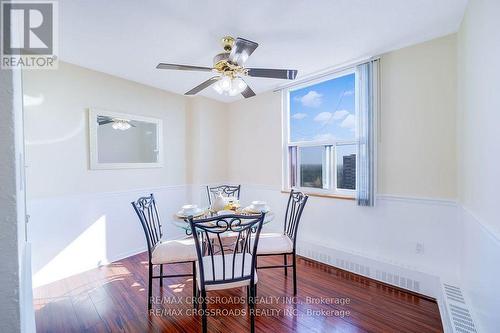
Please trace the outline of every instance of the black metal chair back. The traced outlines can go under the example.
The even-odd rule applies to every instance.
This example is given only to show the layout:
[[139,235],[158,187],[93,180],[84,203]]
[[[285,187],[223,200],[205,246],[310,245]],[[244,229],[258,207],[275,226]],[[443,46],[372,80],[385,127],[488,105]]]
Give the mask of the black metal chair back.
[[144,231],[147,242],[148,247],[149,259],[151,262],[152,251],[157,243],[159,243],[163,235],[162,233],[162,229],[158,212],[153,194],[151,194],[148,196],[139,198],[137,201],[131,203],[138,216]]
[[217,186],[212,186],[214,187],[207,186],[207,192],[209,205],[211,205],[212,201],[216,194],[220,193],[225,197],[234,197],[239,200],[240,196],[240,193],[241,185],[221,185]]
[[308,199],[308,196],[301,192],[291,190],[287,206],[286,214],[285,215],[284,232],[293,242],[293,247],[295,250],[296,244],[296,239],[298,227],[301,217],[303,210]]
[[[264,213],[257,215],[230,215],[218,216],[202,219],[198,219],[188,218],[194,239],[198,257],[201,291],[205,290],[206,285],[224,284],[229,283],[250,280],[250,284],[253,285],[255,280],[256,257],[258,242],[265,214]],[[231,232],[236,239],[232,249],[224,246],[222,234]],[[221,250],[216,252],[213,250],[216,245]],[[253,232],[255,237],[251,237]],[[208,264],[208,269],[204,266]],[[204,261],[203,258],[209,258]]]

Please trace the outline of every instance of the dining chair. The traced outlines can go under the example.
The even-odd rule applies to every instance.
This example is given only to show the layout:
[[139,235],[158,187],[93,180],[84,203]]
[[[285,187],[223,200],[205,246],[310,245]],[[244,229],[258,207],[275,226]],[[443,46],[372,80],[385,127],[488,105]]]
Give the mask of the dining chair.
[[[256,215],[237,215],[237,214],[217,216],[201,219],[195,219],[191,217],[187,219],[191,227],[198,259],[197,264],[197,288],[196,307],[201,301],[202,311],[202,327],[203,333],[207,333],[207,311],[206,292],[236,288],[246,286],[251,320],[251,332],[255,331],[255,301],[258,278],[256,270],[256,251],[265,214]],[[222,235],[228,232],[235,233],[236,240],[231,251],[224,248]],[[212,247],[203,247],[207,239],[216,239],[221,250],[215,254]],[[251,237],[253,232],[255,234],[252,242]]]
[[207,191],[208,201],[210,207],[212,205],[212,201],[218,193],[223,193],[221,194],[225,197],[237,197],[235,198],[239,200],[240,196],[240,193],[241,185],[227,185],[223,184],[225,185],[212,186],[208,186],[206,187]]
[[[302,192],[291,190],[287,205],[283,233],[261,233],[259,244],[257,251],[257,257],[267,256],[283,255],[284,265],[257,266],[257,269],[284,268],[285,277],[288,275],[287,267],[293,267],[293,285],[294,295],[297,295],[296,262],[296,243],[298,228],[302,213],[308,198],[309,197]],[[287,257],[288,255],[292,255],[292,264],[288,264]]]
[[[155,195],[151,194],[148,196],[142,197],[131,203],[140,220],[147,241],[148,253],[149,274],[148,279],[148,314],[152,307],[152,283],[153,279],[160,279],[160,288],[163,287],[163,278],[184,277],[193,277],[193,298],[196,294],[196,267],[195,262],[197,259],[196,251],[193,238],[187,238],[179,240],[163,240],[162,228],[154,196]],[[187,263],[192,263],[192,274],[181,274],[163,275],[163,264]],[[159,265],[160,271],[158,276],[153,275],[153,267]]]

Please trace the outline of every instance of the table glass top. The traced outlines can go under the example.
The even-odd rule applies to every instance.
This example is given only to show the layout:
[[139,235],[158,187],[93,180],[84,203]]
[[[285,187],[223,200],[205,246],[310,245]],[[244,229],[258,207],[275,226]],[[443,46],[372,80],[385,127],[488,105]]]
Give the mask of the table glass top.
[[[172,223],[181,229],[185,230],[186,234],[191,234],[191,228],[187,221],[184,217],[175,214]],[[194,220],[217,216],[217,213],[213,212],[207,207],[203,209],[203,212],[198,216],[194,217]],[[274,213],[271,211],[267,211],[263,223],[264,224],[270,223],[274,218]],[[234,211],[234,214],[243,215],[256,215],[259,213],[252,213],[245,209],[238,209]]]

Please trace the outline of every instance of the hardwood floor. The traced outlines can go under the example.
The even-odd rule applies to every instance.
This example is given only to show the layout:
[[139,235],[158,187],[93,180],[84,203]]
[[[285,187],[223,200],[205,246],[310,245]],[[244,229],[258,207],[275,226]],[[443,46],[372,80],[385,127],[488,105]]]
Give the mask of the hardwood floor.
[[[315,262],[298,258],[298,296],[293,299],[293,287],[291,270],[286,278],[282,269],[259,270],[256,332],[443,332],[438,307],[435,302],[388,286],[369,279]],[[201,317],[191,315],[193,308],[191,303],[192,285],[190,278],[180,278],[164,279],[164,288],[160,291],[158,279],[154,281],[153,295],[158,297],[151,316],[147,316],[147,254],[143,253],[85,273],[38,288],[34,291],[37,332],[201,332]],[[241,313],[248,310],[244,297],[246,293],[243,287],[232,290],[208,293],[211,303],[208,307],[210,311],[226,311],[226,316],[215,314],[208,319],[209,332],[247,332],[250,328],[248,313]],[[189,264],[166,265],[166,272],[173,273],[189,272],[191,268]],[[277,264],[282,258],[258,258],[261,264]]]

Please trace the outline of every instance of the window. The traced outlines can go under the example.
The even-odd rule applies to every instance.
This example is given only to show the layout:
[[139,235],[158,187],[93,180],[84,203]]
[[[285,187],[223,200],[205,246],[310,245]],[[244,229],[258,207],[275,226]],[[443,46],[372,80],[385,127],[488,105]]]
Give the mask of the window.
[[313,83],[288,89],[284,93],[284,115],[285,139],[284,188],[298,188],[310,193],[355,196],[357,173],[357,157],[358,141],[356,133],[357,97],[357,74],[354,69]]

